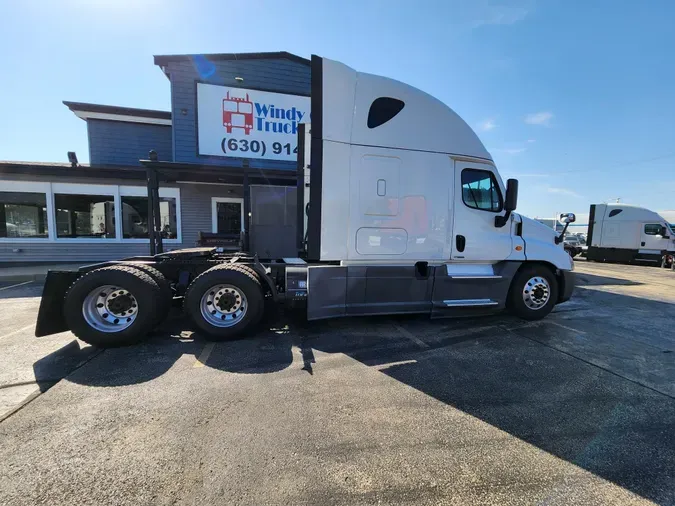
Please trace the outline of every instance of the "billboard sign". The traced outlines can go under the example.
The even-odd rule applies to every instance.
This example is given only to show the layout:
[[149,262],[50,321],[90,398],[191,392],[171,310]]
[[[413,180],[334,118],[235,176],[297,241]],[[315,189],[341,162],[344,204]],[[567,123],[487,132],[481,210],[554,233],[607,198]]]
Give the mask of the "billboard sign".
[[197,117],[198,155],[297,161],[297,137],[298,123],[310,123],[310,97],[222,86],[202,83],[197,83]]

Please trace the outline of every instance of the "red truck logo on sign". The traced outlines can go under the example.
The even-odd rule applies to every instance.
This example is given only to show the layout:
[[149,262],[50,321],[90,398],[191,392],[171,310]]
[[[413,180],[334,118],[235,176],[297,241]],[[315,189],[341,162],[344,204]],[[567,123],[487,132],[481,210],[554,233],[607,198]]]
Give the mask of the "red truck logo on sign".
[[245,134],[249,135],[253,127],[253,103],[249,99],[248,93],[244,98],[230,97],[229,90],[222,102],[223,112],[223,124],[228,134],[232,133],[233,128],[238,128],[243,129]]

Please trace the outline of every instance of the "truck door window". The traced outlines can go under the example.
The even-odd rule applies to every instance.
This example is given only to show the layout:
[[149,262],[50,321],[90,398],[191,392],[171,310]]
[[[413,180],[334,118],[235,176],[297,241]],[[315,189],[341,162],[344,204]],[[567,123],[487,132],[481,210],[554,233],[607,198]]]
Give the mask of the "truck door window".
[[461,174],[462,186],[462,198],[465,205],[471,208],[493,212],[498,212],[502,210],[502,196],[494,175],[491,171],[476,169],[464,169]]
[[644,233],[647,235],[660,235],[662,232],[662,225],[658,224],[646,224],[644,227]]
[[368,128],[373,129],[389,121],[399,113],[404,108],[405,104],[403,101],[389,97],[381,97],[374,100],[370,107],[368,115],[367,124]]

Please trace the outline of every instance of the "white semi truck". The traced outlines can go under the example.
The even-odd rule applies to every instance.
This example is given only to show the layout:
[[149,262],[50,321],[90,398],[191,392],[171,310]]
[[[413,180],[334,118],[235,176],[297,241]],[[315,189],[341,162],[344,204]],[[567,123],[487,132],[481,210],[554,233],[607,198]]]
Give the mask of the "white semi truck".
[[587,240],[588,249],[586,255],[589,260],[630,263],[637,262],[661,265],[665,260],[668,265],[672,262],[671,258],[675,253],[675,234],[666,220],[655,212],[645,208],[617,203],[615,204],[595,204],[590,206]]
[[[515,213],[518,183],[515,179],[504,184],[491,157],[475,133],[451,108],[420,90],[389,78],[358,72],[341,63],[313,55],[311,63],[311,123],[299,131],[298,208],[307,212],[298,218],[299,257],[264,261],[252,253],[224,254],[216,248],[189,249],[83,267],[79,272],[50,272],[47,277],[35,335],[39,336],[70,329],[85,342],[104,347],[136,342],[161,321],[181,298],[185,312],[201,332],[218,340],[240,335],[258,323],[266,305],[283,304],[304,309],[308,319],[380,314],[425,313],[433,317],[482,314],[506,309],[528,320],[544,318],[558,303],[568,300],[574,288],[573,261],[563,248],[561,233]],[[144,162],[150,172],[154,162]],[[149,184],[149,196],[157,195]],[[570,213],[563,221],[575,221]]]

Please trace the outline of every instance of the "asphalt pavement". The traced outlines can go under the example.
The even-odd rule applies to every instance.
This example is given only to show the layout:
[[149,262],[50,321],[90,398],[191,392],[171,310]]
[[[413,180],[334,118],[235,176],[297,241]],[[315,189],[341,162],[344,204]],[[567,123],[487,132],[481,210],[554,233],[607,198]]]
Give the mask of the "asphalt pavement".
[[349,319],[312,323],[286,318],[243,340],[213,344],[190,332],[178,317],[142,345],[100,352],[76,340],[69,332],[38,340],[30,335],[41,288],[33,283],[0,291],[0,395],[25,383],[33,387],[29,403],[14,405],[0,424],[0,504],[309,504],[675,504],[675,331],[675,273],[654,268],[578,263],[579,286],[573,300],[560,306],[544,321],[527,323],[505,315],[484,318],[430,321],[419,317]]

